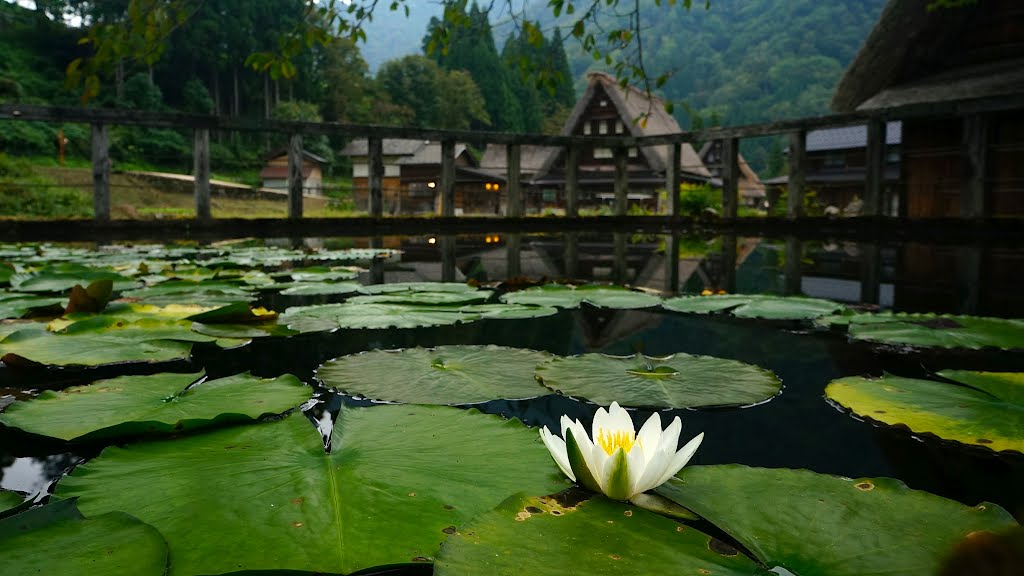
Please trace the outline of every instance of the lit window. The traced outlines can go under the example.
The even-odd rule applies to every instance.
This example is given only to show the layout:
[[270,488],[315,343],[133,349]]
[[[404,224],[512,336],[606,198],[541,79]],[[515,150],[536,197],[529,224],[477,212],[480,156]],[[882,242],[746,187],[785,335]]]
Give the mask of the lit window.
[[602,107],[606,107],[607,105],[607,101],[603,99],[599,101],[600,106]]
[[590,135],[592,130],[591,129],[591,125],[590,121],[585,121],[583,127],[583,128],[584,135]]
[[620,134],[623,132],[624,128],[623,124],[620,119],[620,121],[616,121],[616,126],[615,130],[616,134]]
[[613,158],[613,151],[609,148],[595,148],[594,151],[594,159],[608,159]]
[[600,121],[599,126],[599,134],[603,135],[607,134],[608,130],[608,121]]
[[637,148],[633,147],[635,148],[629,148],[628,153],[628,157],[632,158],[636,158],[638,156],[638,152]]

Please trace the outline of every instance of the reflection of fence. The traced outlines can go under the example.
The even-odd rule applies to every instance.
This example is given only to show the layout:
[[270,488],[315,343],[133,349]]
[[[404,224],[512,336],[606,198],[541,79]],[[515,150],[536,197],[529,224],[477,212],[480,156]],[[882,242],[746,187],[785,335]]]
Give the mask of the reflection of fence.
[[[409,212],[456,216],[455,142],[506,145],[508,164],[505,180],[506,217],[523,217],[525,209],[524,183],[521,178],[520,150],[525,144],[565,148],[567,160],[563,185],[565,216],[577,217],[580,197],[579,165],[580,151],[587,147],[612,150],[614,169],[612,173],[614,201],[610,209],[616,216],[626,215],[629,188],[628,157],[639,146],[669,146],[670,160],[664,178],[665,190],[679,190],[681,148],[684,143],[720,141],[721,151],[722,217],[731,222],[737,215],[740,176],[739,143],[744,138],[785,135],[790,138],[787,217],[802,217],[807,173],[806,132],[817,129],[867,124],[866,163],[862,214],[870,217],[893,216],[885,207],[886,121],[920,118],[961,118],[965,128],[960,153],[965,168],[959,184],[963,217],[987,217],[986,200],[991,183],[987,181],[985,169],[990,153],[985,130],[966,129],[988,119],[988,113],[1024,108],[1024,98],[1013,96],[944,104],[927,104],[825,117],[652,136],[554,136],[534,134],[510,134],[319,123],[294,122],[117,110],[0,105],[0,120],[85,123],[91,125],[92,177],[95,220],[102,223],[110,219],[110,164],[108,126],[115,125],[193,130],[193,174],[197,221],[207,223],[212,219],[210,207],[210,131],[275,133],[288,136],[288,215],[291,220],[302,218],[302,156],[304,136],[325,135],[368,139],[370,175],[365,209],[372,218]],[[418,199],[408,192],[388,192],[383,185],[383,139],[410,138],[442,142],[437,199]],[[679,194],[669,194],[668,216],[679,216]],[[417,204],[407,211],[401,205],[411,202]]]

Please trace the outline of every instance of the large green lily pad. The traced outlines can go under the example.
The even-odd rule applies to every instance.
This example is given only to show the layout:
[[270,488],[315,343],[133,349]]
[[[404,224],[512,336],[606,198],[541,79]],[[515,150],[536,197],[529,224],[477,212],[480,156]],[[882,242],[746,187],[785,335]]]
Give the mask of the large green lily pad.
[[518,304],[495,303],[493,304],[474,304],[461,307],[460,311],[471,314],[477,314],[486,319],[524,319],[545,317],[554,315],[558,313],[558,309],[553,307]]
[[246,570],[286,569],[347,574],[374,566],[430,561],[453,526],[459,526],[517,492],[552,493],[566,488],[566,482],[535,433],[518,422],[449,407],[401,405],[343,409],[333,430],[330,453],[326,455],[320,435],[305,417],[296,414],[279,421],[220,430],[176,440],[138,444],[125,448],[110,448],[60,481],[55,494],[58,498],[78,497],[79,508],[90,516],[121,509],[157,527],[171,545],[171,574],[216,574]]
[[281,290],[280,294],[291,296],[335,295],[355,294],[361,291],[362,285],[352,282],[309,282],[295,284]]
[[501,300],[507,303],[566,308],[577,308],[583,302],[599,307],[619,309],[636,309],[653,307],[661,304],[662,300],[657,296],[616,286],[596,285],[585,285],[577,287],[557,284],[548,284],[502,295]]
[[204,375],[163,373],[149,376],[124,376],[83,386],[72,387],[60,392],[45,391],[33,400],[13,403],[0,416],[0,424],[64,440],[89,441],[105,438],[152,434],[169,434],[228,422],[251,421],[265,415],[283,413],[308,400],[311,390],[294,376],[287,375],[273,379],[261,379],[247,373],[205,381],[189,387]]
[[370,295],[375,294],[410,292],[451,292],[455,293],[476,292],[478,288],[464,283],[450,282],[401,282],[395,283],[368,285],[363,287],[363,292]]
[[122,293],[122,297],[140,300],[148,304],[158,305],[173,304],[198,304],[209,306],[226,305],[241,301],[249,302],[255,299],[254,291],[255,287],[241,282],[216,280],[203,282],[195,282],[184,280],[171,280],[143,288]]
[[316,266],[282,271],[274,276],[287,276],[296,282],[313,282],[317,283],[336,282],[342,280],[352,280],[357,278],[359,273],[360,269],[356,267],[338,267]]
[[27,363],[60,366],[96,366],[124,362],[161,362],[188,358],[193,342],[175,340],[155,339],[134,340],[130,337],[105,334],[101,332],[80,337],[50,332],[40,324],[30,324],[13,331],[0,340],[0,359],[10,364]]
[[655,491],[695,512],[737,540],[768,567],[780,566],[797,575],[862,576],[922,576],[936,573],[940,561],[953,545],[974,532],[996,531],[1017,525],[1010,514],[996,505],[986,503],[971,507],[924,492],[911,489],[898,480],[884,478],[851,480],[802,470],[754,468],[738,465],[690,466]]
[[709,295],[705,296],[683,296],[667,300],[662,304],[666,309],[678,312],[701,314],[729,311],[732,315],[742,318],[756,318],[774,320],[809,320],[836,313],[846,309],[843,305],[829,300],[801,297],[786,297],[766,295]]
[[437,305],[441,306],[460,305],[468,305],[482,303],[489,299],[493,292],[486,290],[477,290],[473,291],[410,291],[388,292],[351,297],[348,302],[355,304],[388,304]]
[[[0,293],[0,319],[14,319],[23,317],[35,310],[45,310],[50,311],[59,316],[63,310],[63,303],[67,299],[60,297],[47,297],[30,294],[10,293]],[[59,306],[60,311],[56,310]]]
[[550,358],[549,354],[530,350],[489,346],[441,346],[436,348],[415,348],[397,351],[373,351],[341,357],[327,362],[317,370],[317,375],[326,386],[336,388],[346,393],[374,399],[416,404],[470,404],[499,399],[515,399],[530,398],[548,394],[549,390],[537,383],[533,376],[534,368],[540,363]]
[[614,401],[624,406],[658,408],[687,408],[748,405],[765,401],[779,393],[782,383],[772,372],[756,366],[732,360],[679,353],[665,357],[631,356],[615,356],[594,353],[565,358],[556,357],[537,367],[536,376],[547,387],[566,395],[583,398],[602,405],[609,405]]
[[879,380],[854,377],[835,380],[826,387],[826,396],[861,416],[890,425],[902,425],[919,434],[929,434],[967,444],[987,447],[997,451],[1010,450],[1024,453],[1024,373],[1004,373],[945,371],[938,374],[962,385],[887,375]]
[[460,576],[470,574],[527,574],[535,576],[560,576],[566,574],[615,575],[686,574],[753,575],[762,573],[757,564],[730,546],[699,531],[645,510],[599,496],[580,502],[560,500],[556,497],[530,497],[519,494],[510,498],[495,509],[460,527],[443,544],[434,569],[435,576]]
[[100,575],[159,576],[164,574],[168,563],[168,551],[166,543],[157,530],[125,513],[116,511],[86,519],[76,509],[74,502],[63,501],[32,509],[0,521],[0,547],[4,550],[0,565],[4,573],[13,575],[36,574],[82,576]]
[[926,347],[979,349],[988,347],[1006,349],[1024,349],[1024,320],[1012,320],[997,318],[927,314],[885,313],[881,314],[858,314],[848,318],[850,336],[855,339],[882,343]]
[[462,312],[456,307],[395,304],[368,304],[343,303],[289,308],[279,319],[279,323],[285,324],[288,328],[302,332],[312,332],[332,330],[340,328],[366,328],[370,329],[391,328],[408,328],[447,325],[478,320],[480,315]]
[[5,490],[0,490],[0,513],[11,509],[23,503],[25,498],[20,494],[16,492]]
[[64,263],[46,267],[32,273],[16,274],[10,277],[10,282],[13,288],[20,292],[65,292],[76,285],[85,286],[95,281],[103,279],[111,280],[114,291],[128,290],[138,286],[138,282],[109,270],[103,270],[75,264]]

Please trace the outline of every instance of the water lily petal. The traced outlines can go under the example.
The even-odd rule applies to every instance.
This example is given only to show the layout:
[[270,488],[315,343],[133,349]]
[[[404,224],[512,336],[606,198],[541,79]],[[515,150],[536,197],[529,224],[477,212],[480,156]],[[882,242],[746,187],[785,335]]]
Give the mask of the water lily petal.
[[617,402],[613,402],[609,410],[609,414],[611,421],[611,430],[625,432],[630,436],[634,435],[635,429],[631,418],[628,411],[620,407]]
[[658,450],[646,465],[640,477],[633,486],[633,490],[635,494],[643,493],[661,484],[659,481],[664,474],[675,453]]
[[636,488],[647,467],[647,460],[643,448],[638,444],[634,444],[631,450],[626,453],[626,461],[628,472],[628,482],[630,489],[630,497],[637,493]]
[[565,442],[560,438],[551,433],[545,425],[540,431],[540,435],[545,445],[548,449],[554,461],[565,475],[575,482],[576,479],[569,463]]
[[705,434],[702,432],[692,439],[682,448],[676,453],[665,472],[656,485],[660,485],[676,474],[680,469],[686,465],[701,443]]
[[679,436],[681,432],[681,420],[677,415],[666,429],[662,433],[659,446],[657,451],[675,455],[678,447]]
[[637,442],[640,446],[635,446],[634,449],[640,448],[644,457],[644,466],[647,465],[658,451],[662,434],[661,421],[659,414],[655,411],[641,428],[637,435]]
[[612,428],[612,420],[608,411],[603,407],[599,407],[595,414],[592,424],[591,433],[591,438],[596,442],[600,435],[600,431],[603,429],[607,430]]
[[628,455],[619,447],[606,461],[602,476],[605,480],[603,491],[605,495],[612,499],[619,500],[628,500],[633,494],[629,478]]
[[[574,430],[571,428],[566,431],[565,441],[568,461],[576,482],[585,488],[594,491],[602,491],[601,486],[593,474],[580,446],[577,442]],[[579,440],[589,442],[586,438],[586,433]]]

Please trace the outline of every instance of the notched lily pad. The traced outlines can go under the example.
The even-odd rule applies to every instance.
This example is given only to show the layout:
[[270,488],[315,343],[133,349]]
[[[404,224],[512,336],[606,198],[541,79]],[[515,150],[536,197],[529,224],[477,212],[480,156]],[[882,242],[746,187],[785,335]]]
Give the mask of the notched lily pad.
[[0,489],[0,513],[7,511],[20,505],[24,502],[25,497],[19,493],[12,491]]
[[1024,373],[1003,373],[956,371],[943,371],[938,375],[957,383],[896,377],[891,375],[878,379],[852,377],[835,380],[826,387],[826,397],[859,415],[884,424],[904,426],[915,433],[930,434],[949,440],[999,451],[1012,451],[1024,453]]
[[1013,320],[998,318],[947,315],[892,313],[858,314],[848,318],[849,334],[852,339],[890,344],[923,347],[979,349],[983,348],[1024,349],[1024,320]]
[[565,358],[555,358],[537,367],[537,378],[547,387],[566,395],[583,398],[602,405],[610,405],[614,400],[624,406],[659,408],[688,408],[750,405],[767,400],[780,392],[782,383],[772,372],[753,365],[731,360],[679,353],[665,357],[633,356],[614,356],[594,353]]
[[176,374],[164,373],[147,376],[124,376],[83,386],[72,387],[60,392],[44,391],[35,399],[12,404],[0,416],[0,424],[40,435],[71,441],[93,441],[101,439],[149,434],[169,434],[231,422],[252,421],[262,416],[283,413],[307,401],[312,390],[291,374],[272,379],[261,379],[247,373],[219,379],[199,381],[204,374]]
[[654,295],[617,286],[603,285],[583,285],[577,287],[559,284],[548,284],[505,294],[501,297],[502,303],[567,308],[577,308],[584,302],[597,307],[617,309],[637,309],[654,307],[662,302],[661,298]]
[[323,305],[288,308],[278,321],[291,329],[304,333],[334,330],[340,328],[361,328],[370,329],[393,328],[410,328],[456,324],[481,319],[479,314],[463,312],[457,307],[395,304],[368,304],[343,303]]
[[317,375],[325,386],[336,388],[346,393],[374,399],[416,404],[470,404],[500,399],[523,399],[549,394],[549,390],[537,383],[533,376],[534,368],[540,363],[550,358],[549,354],[530,350],[489,346],[441,346],[433,349],[417,348],[393,351],[373,351],[341,357],[328,362],[317,370]]
[[788,297],[765,295],[708,295],[706,296],[682,296],[667,300],[663,304],[664,308],[677,312],[699,314],[726,312],[741,318],[754,318],[772,320],[809,320],[838,313],[846,309],[843,305],[829,300],[792,296]]

